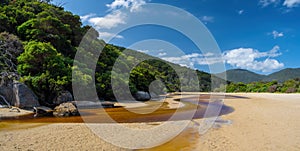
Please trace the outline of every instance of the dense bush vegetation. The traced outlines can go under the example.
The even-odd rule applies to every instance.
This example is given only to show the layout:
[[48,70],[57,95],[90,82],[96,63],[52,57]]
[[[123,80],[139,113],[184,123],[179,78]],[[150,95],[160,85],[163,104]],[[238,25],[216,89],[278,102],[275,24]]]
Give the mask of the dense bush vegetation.
[[[186,91],[193,90],[210,91],[211,81],[211,75],[207,73],[199,71],[195,71],[175,64],[167,63],[162,60],[131,50],[125,50],[130,53],[123,54],[124,48],[105,43],[104,41],[97,39],[98,33],[89,26],[83,26],[78,16],[66,11],[62,7],[49,4],[49,1],[33,0],[19,0],[15,1],[5,0],[0,2],[0,50],[1,54],[0,61],[1,72],[14,72],[20,75],[20,80],[24,82],[38,95],[41,104],[50,106],[58,93],[63,90],[69,90],[72,94],[72,82],[79,82],[82,87],[95,82],[96,89],[99,97],[103,99],[114,99],[111,83],[113,66],[119,57],[126,58],[120,62],[124,68],[122,70],[130,70],[129,82],[127,84],[125,79],[121,79],[119,85],[128,84],[132,94],[139,90],[144,91],[149,91],[149,86],[153,81],[158,80],[162,82],[165,87],[164,91],[169,92],[185,90]],[[96,58],[97,64],[95,73],[94,74],[89,64],[78,63],[73,67],[74,57],[77,51],[88,51],[84,48],[102,51],[100,57]],[[90,44],[86,47],[78,47],[83,37],[88,30],[94,31],[90,36]],[[93,52],[84,54],[85,59],[93,60],[94,55]],[[139,62],[139,64],[131,70],[128,66],[130,62]],[[195,73],[197,79],[191,77],[191,72]],[[146,58],[146,61],[142,61],[138,58]],[[194,89],[199,85],[201,89]],[[74,71],[72,80],[72,70]]]
[[[149,86],[153,81],[157,80],[161,81],[164,86],[164,91],[168,92],[181,91],[211,91],[211,85],[220,85],[225,81],[204,72],[179,66],[142,53],[109,44],[99,39],[99,33],[90,26],[83,26],[78,16],[66,11],[62,7],[49,4],[49,1],[33,0],[2,0],[0,8],[0,72],[13,72],[21,76],[20,80],[24,82],[38,95],[41,104],[51,106],[55,97],[60,91],[65,90],[72,92],[72,83],[80,83],[83,87],[94,82],[99,98],[104,99],[114,99],[115,97],[112,91],[112,87],[111,83],[113,71],[112,70],[118,58],[123,58],[119,63],[123,67],[116,70],[120,72],[130,70],[129,82],[120,75],[118,85],[128,84],[132,94],[138,91],[149,91]],[[287,81],[283,83],[272,82],[262,83],[263,82],[246,84],[240,83],[232,83],[227,86],[227,92],[300,92],[299,79]],[[88,49],[94,50],[89,53],[84,53],[83,58],[90,60],[96,60],[95,64],[97,64],[95,74],[91,68],[92,61],[88,64],[75,62],[76,66],[73,66],[74,58],[76,52],[84,52]],[[83,47],[79,47],[80,42],[88,30],[93,32],[89,35],[90,41],[88,45]],[[95,58],[93,51],[101,51],[100,58]],[[129,64],[139,62],[131,71]],[[225,88],[224,86],[217,90],[221,90]],[[147,59],[143,62],[141,58]],[[213,84],[211,78],[215,79]],[[72,69],[73,71],[73,80],[72,77]],[[126,50],[126,54],[122,53]]]
[[267,92],[274,93],[278,92],[283,93],[293,93],[300,92],[300,79],[298,78],[296,79],[288,80],[282,83],[276,82],[278,81],[266,82],[254,82],[246,84],[240,82],[238,83],[230,83],[228,86],[227,84],[226,91],[229,92]]

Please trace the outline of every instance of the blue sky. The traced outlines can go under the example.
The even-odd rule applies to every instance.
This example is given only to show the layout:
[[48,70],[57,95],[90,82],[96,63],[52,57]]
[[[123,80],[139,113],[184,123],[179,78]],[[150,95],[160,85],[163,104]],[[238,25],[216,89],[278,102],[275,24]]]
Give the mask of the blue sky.
[[[208,66],[213,64],[221,60],[225,63],[226,69],[241,68],[250,70],[257,73],[267,74],[285,68],[295,68],[300,67],[299,61],[300,53],[300,31],[298,30],[300,26],[300,0],[250,0],[246,1],[238,0],[165,0],[163,1],[153,0],[63,0],[54,0],[52,3],[61,5],[67,10],[80,16],[84,24],[93,25],[100,33],[100,37],[113,44],[132,48],[164,59],[188,67],[210,72]],[[188,38],[172,29],[160,26],[152,25],[147,25],[139,26],[125,30],[118,34],[110,41],[107,40],[112,36],[111,30],[127,23],[128,16],[132,13],[137,13],[141,14],[145,12],[142,7],[150,3],[159,3],[174,6],[184,10],[190,13],[201,21],[213,36],[217,43],[221,51],[222,60],[219,56],[208,53],[201,52],[197,46],[191,42]],[[168,43],[173,45],[183,52],[174,56],[174,51],[175,47],[168,45]],[[197,27],[190,30],[198,31]],[[188,20],[184,25],[189,26]],[[180,22],[180,15],[178,19]]]

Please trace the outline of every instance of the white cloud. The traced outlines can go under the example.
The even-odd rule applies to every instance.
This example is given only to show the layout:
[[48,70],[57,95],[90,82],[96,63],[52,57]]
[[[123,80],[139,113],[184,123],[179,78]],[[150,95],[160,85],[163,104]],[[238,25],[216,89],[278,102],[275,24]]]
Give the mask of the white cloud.
[[92,24],[96,29],[110,29],[116,27],[121,24],[125,24],[126,15],[120,11],[113,11],[113,12],[103,17],[95,17],[89,18],[88,22]]
[[139,52],[145,53],[149,53],[151,51],[147,50],[136,50]]
[[89,20],[92,16],[93,17],[97,15],[93,13],[85,15],[84,16],[80,16],[81,21],[83,22],[88,21],[88,18]]
[[272,34],[274,39],[281,37],[285,36],[284,35],[284,33],[283,32],[279,32],[274,30],[275,31],[272,31],[271,35]]
[[207,57],[203,58],[204,57],[200,58],[195,58],[191,59],[191,60],[200,65],[210,65],[222,62],[224,62],[224,59],[223,61],[222,56],[217,57],[217,56],[212,57],[211,55],[211,57]]
[[244,12],[243,8],[242,10],[239,10],[238,13],[240,15],[244,13]]
[[146,4],[146,1],[144,0],[116,0],[111,3],[112,4],[107,4],[106,6],[111,10],[115,10],[121,8],[131,9],[129,10],[132,12],[139,11],[142,5]]
[[104,39],[102,40],[106,41],[112,38],[123,39],[124,37],[120,35],[115,35],[111,33],[98,31],[99,33],[99,37],[97,38]]
[[275,5],[275,6],[279,4],[281,0],[260,0],[259,3],[262,7],[266,7],[270,5]]
[[212,16],[203,16],[199,19],[205,23],[205,24],[214,22],[214,17]]
[[275,45],[272,49],[266,52],[261,52],[252,48],[242,48],[234,49],[226,51],[222,54],[204,53],[206,54],[195,53],[172,57],[168,57],[166,56],[161,58],[163,59],[170,62],[194,69],[196,64],[197,65],[210,65],[218,63],[222,63],[222,62],[230,65],[234,67],[258,71],[267,72],[284,67],[284,64],[273,58],[280,56],[282,54],[279,52],[280,48],[279,46]]
[[159,58],[160,57],[165,56],[168,54],[164,52],[160,52],[162,53],[158,53]]
[[300,0],[285,0],[283,4],[283,6],[285,6],[289,8],[296,7],[300,4]]
[[106,41],[114,36],[114,37],[115,38],[123,38],[123,36],[119,35],[115,36],[114,35],[114,34],[107,31],[111,29],[119,26],[123,24],[126,24],[127,14],[121,11],[121,8],[124,8],[128,10],[133,13],[138,11],[141,10],[141,6],[145,4],[146,4],[146,0],[115,0],[111,3],[106,5],[109,9],[108,14],[104,16],[99,17],[94,14],[88,14],[80,17],[83,22],[87,22],[91,25],[98,31],[100,36],[98,37]]
[[201,56],[201,54],[197,53],[191,53],[193,54],[188,54],[180,56],[172,57],[162,57],[162,59],[176,64],[180,64],[179,65],[187,67],[192,68],[194,69],[194,65],[195,61],[193,59]]
[[188,54],[176,57],[162,57],[162,59],[176,64],[194,69],[195,68],[194,66],[195,64],[202,65],[209,65],[221,62],[223,61],[220,55],[218,56],[214,55],[216,54],[210,53],[203,54],[197,53],[191,53],[193,54]]
[[[269,72],[275,69],[283,68],[284,64],[283,63],[279,63],[278,61],[274,59],[270,59],[270,58],[278,56],[282,54],[278,52],[280,48],[276,45],[270,51],[266,52],[259,52],[259,51],[252,48],[240,48],[227,51],[223,54],[223,56],[226,61],[226,63],[232,66],[245,69],[265,72]],[[268,58],[264,60],[260,60],[263,58]]]

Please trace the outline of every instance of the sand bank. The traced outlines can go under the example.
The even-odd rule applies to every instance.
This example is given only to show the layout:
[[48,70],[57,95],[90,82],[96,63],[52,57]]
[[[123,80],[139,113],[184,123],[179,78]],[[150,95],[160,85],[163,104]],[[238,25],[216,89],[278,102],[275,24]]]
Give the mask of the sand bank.
[[[221,116],[222,119],[232,121],[232,124],[216,126],[203,135],[199,136],[195,124],[184,131],[177,137],[171,141],[165,144],[148,150],[195,150],[199,151],[214,150],[231,150],[235,151],[242,150],[286,150],[293,151],[300,150],[300,122],[299,118],[300,112],[300,94],[243,94],[229,94],[239,96],[242,98],[230,98],[223,101],[226,105],[234,107],[235,111],[229,114]],[[84,124],[48,124],[44,125],[40,124],[32,125],[29,124],[27,128],[23,126],[22,128],[8,129],[12,126],[5,127],[6,122],[1,122],[2,126],[0,133],[0,150],[127,150],[112,145],[101,139],[96,135]],[[153,123],[131,123],[126,126],[142,129],[159,125],[160,121]],[[146,138],[155,137],[157,136],[145,136]],[[195,120],[199,123],[202,120]],[[172,131],[172,126],[169,130]]]

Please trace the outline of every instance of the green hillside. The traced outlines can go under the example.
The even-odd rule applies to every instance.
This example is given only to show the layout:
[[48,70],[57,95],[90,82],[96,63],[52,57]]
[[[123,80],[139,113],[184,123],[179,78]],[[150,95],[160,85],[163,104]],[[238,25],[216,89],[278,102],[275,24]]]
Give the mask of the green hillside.
[[[124,60],[119,62],[124,68],[122,69],[128,69],[128,63],[140,62],[137,66],[131,70],[130,75],[129,84],[120,74],[119,85],[128,84],[132,94],[138,91],[149,91],[149,85],[156,80],[160,80],[165,87],[164,91],[168,92],[181,91],[183,90],[188,91],[196,90],[205,91],[210,91],[211,87],[211,75],[207,73],[179,66],[133,50],[128,50],[129,54],[123,54],[125,48],[108,44],[103,41],[98,39],[99,33],[90,26],[83,26],[78,15],[65,11],[63,7],[50,4],[46,1],[34,0],[21,0],[15,1],[5,0],[0,2],[0,55],[0,71],[1,75],[14,74],[19,75],[17,79],[23,82],[30,87],[39,98],[41,105],[52,106],[54,99],[59,92],[67,90],[72,93],[72,83],[78,82],[83,87],[94,82],[97,93],[100,99],[111,100],[115,99],[112,90],[111,82],[112,76],[112,69],[118,57],[124,58]],[[80,63],[73,60],[76,52],[84,52],[90,50],[82,56],[86,59],[91,60],[91,62],[87,64]],[[88,46],[84,47],[79,47],[80,42],[87,31],[92,31],[92,34],[88,36],[90,42]],[[90,67],[93,62],[92,60],[96,60],[96,68],[95,77]],[[99,58],[92,52],[103,50]],[[196,73],[196,79],[186,73]],[[140,58],[146,58],[147,60],[141,62]],[[216,78],[220,83],[225,81]],[[77,66],[72,66],[74,62]],[[196,89],[197,85],[201,86]],[[84,70],[76,70],[80,68]]]
[[235,82],[239,82],[248,83],[258,81],[262,81],[266,76],[255,73],[244,69],[231,69],[233,70],[228,70],[225,72],[218,74],[216,75],[225,74],[226,74],[226,77],[228,81]]
[[269,75],[265,78],[264,77],[264,81],[275,81],[282,82],[292,79],[300,78],[300,68],[286,68],[288,69],[284,69],[280,71],[273,73]]
[[226,74],[227,78],[227,80],[233,82],[237,83],[240,82],[244,83],[259,82],[267,82],[274,81],[283,82],[292,79],[300,78],[300,68],[287,68],[271,74],[267,75],[263,75],[259,74],[243,69],[235,69],[229,70],[225,72],[217,74],[218,75],[222,74]]

